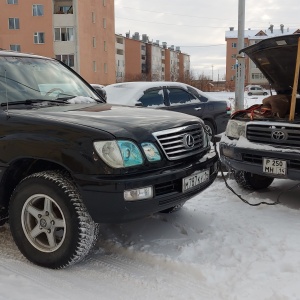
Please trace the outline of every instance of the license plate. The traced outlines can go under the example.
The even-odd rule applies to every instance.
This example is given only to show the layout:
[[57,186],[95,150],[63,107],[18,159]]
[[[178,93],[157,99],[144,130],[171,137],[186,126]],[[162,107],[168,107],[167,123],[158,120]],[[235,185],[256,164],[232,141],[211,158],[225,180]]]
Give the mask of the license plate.
[[287,169],[287,162],[283,160],[274,159],[268,158],[263,158],[263,172],[265,173],[279,175],[286,175]]
[[209,170],[205,170],[197,173],[195,173],[187,177],[183,178],[183,192],[185,192],[209,180]]

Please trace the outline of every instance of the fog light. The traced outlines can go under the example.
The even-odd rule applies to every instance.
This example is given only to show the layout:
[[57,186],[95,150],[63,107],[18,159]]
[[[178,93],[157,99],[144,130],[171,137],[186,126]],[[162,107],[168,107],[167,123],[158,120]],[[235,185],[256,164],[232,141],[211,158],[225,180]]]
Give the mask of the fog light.
[[239,153],[235,153],[233,149],[227,148],[222,148],[221,151],[222,154],[227,157],[233,159],[238,160],[242,160],[242,155]]
[[221,152],[222,152],[223,155],[230,158],[234,158],[235,155],[233,150],[229,148],[222,148]]
[[147,187],[141,188],[138,189],[126,190],[124,192],[124,199],[127,201],[134,201],[139,200],[152,198],[153,196],[153,187],[151,186]]

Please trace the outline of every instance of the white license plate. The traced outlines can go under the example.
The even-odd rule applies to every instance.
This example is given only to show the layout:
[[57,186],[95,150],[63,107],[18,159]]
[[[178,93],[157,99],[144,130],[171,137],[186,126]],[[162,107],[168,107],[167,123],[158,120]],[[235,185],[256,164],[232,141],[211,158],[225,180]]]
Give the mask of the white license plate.
[[274,159],[268,158],[263,158],[263,172],[265,173],[279,175],[286,175],[287,169],[287,162],[283,160]]
[[195,173],[187,177],[183,178],[183,183],[182,181],[183,187],[183,192],[185,192],[209,180],[209,170],[205,170],[197,173]]

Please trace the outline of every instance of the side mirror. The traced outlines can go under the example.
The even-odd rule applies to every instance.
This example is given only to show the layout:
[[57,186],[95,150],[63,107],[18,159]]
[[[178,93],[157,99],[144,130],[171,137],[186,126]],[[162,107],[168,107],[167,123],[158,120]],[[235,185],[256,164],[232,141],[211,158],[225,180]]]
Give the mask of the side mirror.
[[104,89],[97,87],[93,87],[97,94],[106,102],[107,98],[106,91]]

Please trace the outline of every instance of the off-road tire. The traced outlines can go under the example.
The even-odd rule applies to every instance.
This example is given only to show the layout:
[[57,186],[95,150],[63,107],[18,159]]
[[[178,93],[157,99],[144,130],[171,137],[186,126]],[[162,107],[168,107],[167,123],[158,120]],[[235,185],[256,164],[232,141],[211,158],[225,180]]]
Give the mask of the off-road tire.
[[274,179],[275,178],[265,176],[243,171],[235,171],[234,173],[234,177],[239,186],[245,189],[252,190],[257,190],[266,188],[270,186]]
[[9,219],[12,235],[21,253],[30,261],[38,265],[54,269],[61,269],[81,261],[89,252],[97,241],[99,230],[99,225],[94,223],[82,201],[81,197],[74,183],[66,176],[58,171],[46,171],[38,173],[32,174],[21,181],[13,192],[10,203],[9,212]]

